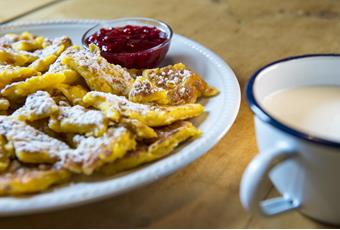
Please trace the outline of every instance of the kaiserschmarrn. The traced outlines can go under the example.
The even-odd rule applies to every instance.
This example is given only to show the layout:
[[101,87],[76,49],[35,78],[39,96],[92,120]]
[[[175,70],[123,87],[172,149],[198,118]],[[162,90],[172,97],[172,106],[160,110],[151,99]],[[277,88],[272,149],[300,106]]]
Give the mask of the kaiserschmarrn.
[[0,196],[16,196],[41,192],[54,186],[72,181],[81,175],[88,177],[95,174],[102,175],[112,175],[125,170],[129,170],[164,157],[172,152],[183,142],[199,137],[201,133],[189,120],[204,114],[204,106],[196,102],[201,97],[213,96],[219,93],[217,89],[208,85],[200,75],[182,63],[151,69],[127,69],[119,65],[111,64],[101,56],[99,48],[92,44],[87,49],[73,45],[69,37],[48,38],[25,32],[20,34],[7,34],[0,36]]

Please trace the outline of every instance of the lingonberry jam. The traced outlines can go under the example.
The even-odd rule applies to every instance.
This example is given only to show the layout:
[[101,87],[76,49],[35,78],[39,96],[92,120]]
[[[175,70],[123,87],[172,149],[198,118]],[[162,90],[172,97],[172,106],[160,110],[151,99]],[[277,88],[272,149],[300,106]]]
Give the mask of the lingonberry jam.
[[103,28],[86,38],[86,44],[94,43],[96,45],[101,49],[101,55],[107,59],[110,63],[119,64],[127,68],[152,68],[159,64],[168,50],[170,42],[167,34],[155,27],[130,25],[122,27]]

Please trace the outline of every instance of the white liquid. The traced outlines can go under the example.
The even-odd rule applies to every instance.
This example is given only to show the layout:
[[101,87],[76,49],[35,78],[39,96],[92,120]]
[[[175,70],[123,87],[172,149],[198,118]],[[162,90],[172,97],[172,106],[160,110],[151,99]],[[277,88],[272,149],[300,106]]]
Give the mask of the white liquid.
[[288,89],[276,92],[266,97],[263,102],[264,109],[274,117],[287,125],[304,132],[320,137],[337,141],[340,141],[340,86],[307,86],[305,87],[300,87]]

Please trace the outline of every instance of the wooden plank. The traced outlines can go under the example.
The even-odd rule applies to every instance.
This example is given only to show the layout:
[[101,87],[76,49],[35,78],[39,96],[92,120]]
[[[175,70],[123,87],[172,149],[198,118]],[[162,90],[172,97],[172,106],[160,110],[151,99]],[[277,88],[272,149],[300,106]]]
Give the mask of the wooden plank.
[[[223,1],[219,0],[173,0],[169,1],[157,0],[136,1],[132,0],[73,0],[69,0],[52,6],[32,14],[18,21],[62,18],[99,18],[106,19],[135,16],[141,16],[157,18],[165,21],[171,25],[176,33],[183,34],[203,44],[213,50],[228,62],[235,71],[242,88],[255,70],[267,63],[280,58],[299,54],[329,52],[336,53],[340,52],[340,46],[338,40],[340,33],[340,2],[329,0],[320,1],[316,0],[304,1],[306,0],[260,0],[256,1],[236,0]],[[47,227],[122,227],[188,227],[232,228],[245,227],[282,227],[286,228],[303,227],[315,228],[323,226],[295,212],[273,218],[250,217],[241,206],[239,199],[239,185],[243,170],[257,151],[252,116],[243,98],[239,115],[230,132],[211,150],[204,156],[187,167],[153,184],[101,202],[56,212],[20,217],[0,218],[0,227]]]
[[31,1],[23,0],[17,0],[15,1],[0,1],[0,9],[2,9],[0,13],[0,22],[4,22],[23,14],[45,5],[49,3],[54,2],[53,0],[29,0]]

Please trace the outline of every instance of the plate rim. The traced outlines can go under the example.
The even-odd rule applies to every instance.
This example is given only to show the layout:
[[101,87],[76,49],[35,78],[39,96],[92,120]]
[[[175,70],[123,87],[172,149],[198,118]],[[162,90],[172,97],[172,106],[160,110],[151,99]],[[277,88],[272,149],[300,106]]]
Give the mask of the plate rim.
[[[233,96],[233,108],[227,116],[221,116],[214,132],[208,132],[211,134],[196,144],[195,151],[191,150],[189,154],[182,154],[173,159],[175,166],[167,165],[165,164],[167,159],[160,160],[146,167],[131,173],[122,178],[118,177],[108,181],[111,182],[114,180],[118,183],[119,179],[130,179],[129,183],[125,182],[125,186],[117,190],[105,192],[96,196],[86,195],[86,194],[80,199],[74,199],[68,198],[68,202],[59,204],[59,202],[45,205],[27,208],[17,208],[6,210],[0,210],[0,216],[7,216],[29,214],[57,210],[89,203],[118,195],[139,187],[149,184],[174,172],[181,169],[205,154],[219,142],[230,129],[235,122],[240,109],[241,101],[241,93],[239,83],[234,71],[232,69],[223,59],[210,49],[199,43],[191,39],[178,34],[174,34],[176,35],[192,48],[198,51],[215,64],[221,70],[227,71],[231,76],[229,80],[232,82],[235,93]],[[90,24],[111,21],[109,20],[85,19],[59,19],[55,20],[46,20],[19,22],[11,22],[0,26],[0,32],[20,28],[27,26],[45,26],[63,24]],[[131,181],[138,181],[138,183],[131,183]],[[161,168],[160,165],[163,161],[163,165]],[[220,112],[224,112],[222,108]],[[191,142],[188,147],[193,144]],[[191,155],[188,157],[184,157],[187,155]],[[158,172],[153,174],[152,172]]]

